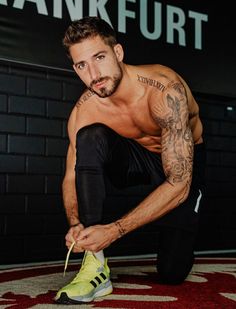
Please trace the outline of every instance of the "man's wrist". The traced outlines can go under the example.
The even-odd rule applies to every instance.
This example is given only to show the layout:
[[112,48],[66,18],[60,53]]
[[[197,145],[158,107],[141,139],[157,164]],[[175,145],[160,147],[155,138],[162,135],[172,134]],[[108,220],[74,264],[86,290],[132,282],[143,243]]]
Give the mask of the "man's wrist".
[[78,222],[74,224],[70,224],[70,227],[75,227],[81,224],[82,223]]
[[126,234],[126,231],[122,225],[122,223],[118,220],[114,222],[115,225],[118,232],[119,233],[118,238],[120,238]]

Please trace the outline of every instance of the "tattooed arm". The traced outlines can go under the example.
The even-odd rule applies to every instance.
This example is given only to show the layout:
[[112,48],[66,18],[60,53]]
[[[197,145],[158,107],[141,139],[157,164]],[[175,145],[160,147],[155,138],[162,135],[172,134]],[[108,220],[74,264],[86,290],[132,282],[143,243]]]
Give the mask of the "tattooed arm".
[[166,180],[172,187],[183,187],[183,192],[179,196],[179,200],[176,206],[177,206],[186,199],[190,188],[192,176],[193,154],[193,142],[192,133],[189,124],[189,112],[185,90],[182,84],[177,82],[170,84],[163,94],[163,100],[157,103],[152,105],[152,115],[157,124],[162,128],[162,160],[163,168],[166,176]]
[[186,95],[185,90],[182,84],[178,83],[170,83],[162,93],[162,99],[157,101],[153,100],[151,104],[151,113],[154,120],[162,130],[162,163],[166,177],[166,181],[156,189],[147,197],[132,211],[118,221],[122,230],[120,232],[121,235],[129,232],[162,216],[183,202],[187,197],[189,192],[192,176],[193,150],[193,140],[191,131],[188,122],[189,115]]

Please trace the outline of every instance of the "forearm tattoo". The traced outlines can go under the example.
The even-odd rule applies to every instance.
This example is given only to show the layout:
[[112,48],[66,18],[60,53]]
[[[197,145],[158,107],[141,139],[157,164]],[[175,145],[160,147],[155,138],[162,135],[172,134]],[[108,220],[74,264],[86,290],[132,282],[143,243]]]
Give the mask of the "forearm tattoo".
[[185,181],[187,183],[186,192],[190,185],[192,174],[193,152],[193,142],[192,133],[188,123],[189,115],[187,100],[184,88],[181,83],[172,83],[163,94],[163,100],[156,102],[152,110],[154,118],[158,124],[162,129],[162,159],[163,167],[169,183],[173,185],[177,183]]

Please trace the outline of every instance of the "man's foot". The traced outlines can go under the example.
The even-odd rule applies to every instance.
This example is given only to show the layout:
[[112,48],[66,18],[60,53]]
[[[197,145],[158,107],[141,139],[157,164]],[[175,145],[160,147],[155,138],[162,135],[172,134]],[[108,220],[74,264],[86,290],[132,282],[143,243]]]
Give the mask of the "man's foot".
[[107,258],[104,265],[90,252],[86,252],[79,272],[76,276],[71,283],[59,290],[55,298],[55,302],[62,304],[72,304],[89,302],[93,301],[97,297],[104,296],[112,293],[113,288],[110,279],[110,270],[107,264]]

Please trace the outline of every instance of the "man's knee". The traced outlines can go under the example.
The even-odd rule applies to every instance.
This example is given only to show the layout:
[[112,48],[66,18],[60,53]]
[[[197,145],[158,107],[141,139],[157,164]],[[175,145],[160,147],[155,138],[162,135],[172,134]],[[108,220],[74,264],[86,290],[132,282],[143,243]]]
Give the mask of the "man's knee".
[[169,262],[165,261],[164,263],[158,263],[157,268],[159,282],[165,284],[175,285],[183,283],[189,274],[192,268],[193,264],[193,260],[187,262],[181,261],[175,261]]
[[111,129],[103,124],[95,123],[96,124],[89,125],[82,128],[78,131],[76,136],[77,164],[82,165],[98,165],[98,163],[105,162],[109,148],[108,144],[109,134]]
[[80,147],[82,145],[87,145],[91,143],[96,143],[96,141],[98,141],[104,138],[106,138],[107,134],[107,130],[108,132],[110,129],[110,128],[103,124],[99,123],[95,123],[90,125],[89,125],[82,128],[77,132],[76,139],[76,143],[77,147]]

